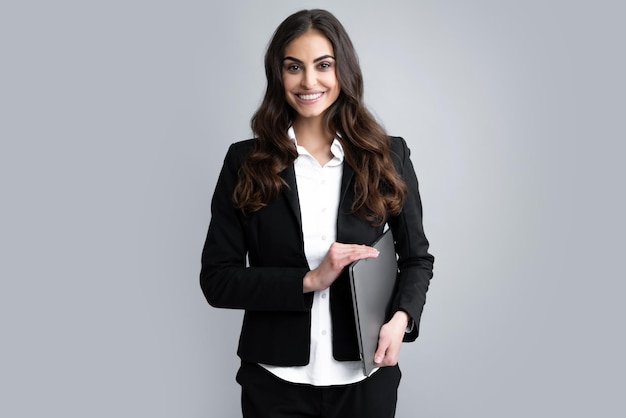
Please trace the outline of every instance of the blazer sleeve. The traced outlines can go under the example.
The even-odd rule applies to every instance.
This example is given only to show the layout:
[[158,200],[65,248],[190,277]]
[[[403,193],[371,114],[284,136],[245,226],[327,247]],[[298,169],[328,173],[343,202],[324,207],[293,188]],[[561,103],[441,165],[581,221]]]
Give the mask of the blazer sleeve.
[[433,272],[434,257],[428,252],[429,244],[424,232],[422,217],[422,207],[417,178],[410,157],[410,151],[404,139],[399,137],[392,137],[392,154],[397,170],[405,182],[408,190],[403,208],[399,215],[389,217],[388,222],[395,238],[399,272],[397,284],[397,290],[392,301],[391,312],[402,310],[408,313],[414,323],[412,329],[405,334],[404,341],[413,341],[418,337],[420,319],[426,299],[426,295]]
[[241,164],[250,149],[250,141],[244,141],[230,146],[218,179],[211,203],[211,219],[201,259],[200,285],[207,300],[213,307],[266,311],[304,311],[311,308],[308,300],[303,294],[303,277],[309,271],[308,266],[276,267],[250,267],[246,265],[248,250],[246,239],[250,234],[246,229],[245,215],[238,209],[234,207],[232,197]]

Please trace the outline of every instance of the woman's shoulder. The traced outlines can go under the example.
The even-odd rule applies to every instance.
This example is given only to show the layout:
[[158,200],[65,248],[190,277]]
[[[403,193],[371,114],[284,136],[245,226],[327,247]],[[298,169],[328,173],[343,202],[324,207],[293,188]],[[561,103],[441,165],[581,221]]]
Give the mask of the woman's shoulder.
[[390,145],[390,149],[393,159],[399,159],[399,161],[403,161],[407,153],[411,154],[406,142],[403,137],[399,136],[389,136]]
[[229,147],[226,156],[226,160],[236,160],[240,161],[250,153],[253,147],[254,139],[247,139],[232,143]]
[[254,139],[245,139],[247,140],[243,140],[232,143],[229,148],[229,153],[237,153],[235,154],[244,153],[248,153],[252,148],[254,143]]
[[231,143],[224,158],[224,167],[229,169],[233,171],[237,171],[242,164],[247,155],[251,152],[253,146],[254,140],[252,139],[248,139],[240,141]]
[[406,147],[406,143],[405,139],[401,136],[391,136],[391,135],[388,137],[391,145],[392,149],[399,148],[404,148]]

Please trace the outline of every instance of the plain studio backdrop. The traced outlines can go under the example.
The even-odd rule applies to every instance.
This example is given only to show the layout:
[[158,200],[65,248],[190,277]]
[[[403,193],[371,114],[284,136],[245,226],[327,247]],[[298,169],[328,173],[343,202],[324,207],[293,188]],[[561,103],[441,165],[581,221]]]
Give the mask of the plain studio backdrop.
[[265,84],[262,57],[273,30],[286,16],[302,8],[328,8],[342,21],[357,47],[365,78],[366,102],[391,134],[406,137],[420,181],[426,229],[437,262],[418,341],[402,347],[398,417],[625,417],[624,244],[625,61],[624,5],[617,1],[451,1],[155,1],[7,1],[0,6],[0,179],[1,185],[0,262],[0,417],[39,417],[234,417],[239,415],[236,347],[242,312],[209,308],[198,284],[200,254],[210,218],[209,202],[228,144],[250,137],[249,118],[260,102]]

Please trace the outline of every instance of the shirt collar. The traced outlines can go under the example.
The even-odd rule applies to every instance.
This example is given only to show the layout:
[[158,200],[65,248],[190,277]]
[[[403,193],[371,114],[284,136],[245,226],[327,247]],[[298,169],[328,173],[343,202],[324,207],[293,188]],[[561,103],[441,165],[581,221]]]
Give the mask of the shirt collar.
[[[339,164],[343,162],[344,157],[344,153],[343,148],[338,138],[338,134],[336,134],[331,145],[330,150],[334,157],[328,164],[335,165],[331,163]],[[290,126],[287,133],[289,137],[293,142],[296,146],[299,155],[305,154],[310,155],[305,148],[298,145],[293,126]]]

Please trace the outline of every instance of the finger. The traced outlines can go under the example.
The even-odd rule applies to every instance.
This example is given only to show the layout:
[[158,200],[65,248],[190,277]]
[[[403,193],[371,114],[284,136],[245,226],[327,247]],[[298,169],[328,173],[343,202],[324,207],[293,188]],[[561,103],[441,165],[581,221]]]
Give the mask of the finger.
[[356,245],[349,246],[343,245],[345,246],[329,249],[328,258],[333,264],[343,267],[354,261],[366,258],[374,258],[379,255],[379,251],[371,247]]
[[352,248],[351,248],[344,254],[349,257],[355,259],[370,258],[377,257],[379,253],[378,250],[372,247],[364,246],[357,246]]
[[379,341],[377,349],[374,356],[374,363],[377,364],[381,364],[383,361],[385,357],[387,350],[390,346],[390,342],[386,339],[381,338]]
[[344,253],[359,252],[365,252],[378,251],[374,248],[366,245],[356,244],[346,244],[334,242],[329,249],[330,252]]

